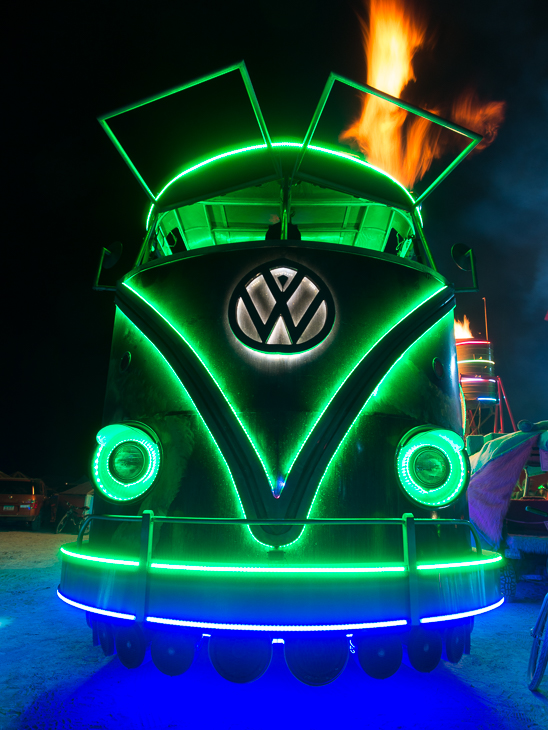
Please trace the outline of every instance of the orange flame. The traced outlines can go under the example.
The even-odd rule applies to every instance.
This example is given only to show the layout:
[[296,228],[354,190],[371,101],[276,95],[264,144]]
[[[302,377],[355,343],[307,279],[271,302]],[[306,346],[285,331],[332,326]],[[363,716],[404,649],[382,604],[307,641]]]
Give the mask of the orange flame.
[[[387,172],[411,189],[415,181],[422,179],[434,160],[443,154],[447,144],[440,139],[441,128],[422,118],[409,114],[395,105],[371,95],[363,94],[361,117],[340,135],[340,139],[355,143],[371,163]],[[409,82],[415,80],[412,62],[416,52],[430,42],[425,21],[410,15],[403,6],[403,0],[364,0],[369,7],[369,25],[360,17],[367,65],[367,84],[397,98],[401,97]],[[504,102],[480,103],[473,92],[468,92],[452,105],[452,117],[456,123],[486,135],[480,146],[485,147],[493,141],[504,116]],[[441,109],[428,108],[430,112],[442,115]]]
[[470,322],[465,314],[462,322],[456,319],[454,323],[454,331],[456,340],[467,339],[473,339],[473,335],[470,328]]

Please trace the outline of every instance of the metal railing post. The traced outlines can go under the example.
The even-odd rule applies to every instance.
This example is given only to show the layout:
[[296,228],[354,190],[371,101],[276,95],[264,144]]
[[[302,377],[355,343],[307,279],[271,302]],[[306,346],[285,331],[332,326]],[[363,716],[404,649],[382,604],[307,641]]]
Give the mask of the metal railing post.
[[411,625],[419,625],[418,604],[418,576],[416,554],[415,522],[413,513],[404,513],[402,517],[402,522],[404,553],[404,560],[406,564],[408,576],[409,596],[409,600]]
[[147,614],[148,605],[148,572],[151,560],[154,512],[151,510],[144,510],[142,514],[140,538],[139,567],[139,591],[141,599],[139,605],[139,609],[136,615],[137,622],[144,622]]

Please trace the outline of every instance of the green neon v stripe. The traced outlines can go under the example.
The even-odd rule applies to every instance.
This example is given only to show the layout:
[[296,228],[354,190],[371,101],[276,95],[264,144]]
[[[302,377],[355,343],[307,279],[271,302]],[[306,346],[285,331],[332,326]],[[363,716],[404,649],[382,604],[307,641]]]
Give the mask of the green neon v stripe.
[[153,310],[168,326],[172,332],[180,338],[194,354],[210,377],[241,427],[260,462],[271,491],[274,489],[274,481],[269,475],[263,458],[246,428],[228,399],[211,371],[207,366],[200,355],[190,343],[173,325],[163,314],[135,289],[124,281],[123,285],[146,304],[146,306]]
[[[408,350],[448,314],[447,309],[454,309],[454,298],[448,287],[442,287],[420,305],[412,310],[389,331],[394,333],[383,344],[382,353],[375,347],[369,350],[370,358],[364,357],[340,387],[337,397],[332,398],[325,410],[330,410],[317,424],[300,454],[300,464],[296,459],[292,477],[286,481],[287,496],[282,493],[280,500],[287,518],[301,517],[308,514],[329,466],[358,416],[392,369]],[[293,529],[284,537],[292,539],[285,545],[292,544],[302,533],[302,528]],[[424,313],[420,311],[429,300],[431,304]],[[411,324],[405,320],[416,311]],[[379,370],[379,380],[374,380]],[[381,337],[377,345],[385,339]]]
[[156,352],[170,371],[193,404],[197,413],[213,442],[225,466],[231,482],[234,488],[243,516],[247,517],[232,473],[224,455],[217,442],[190,394],[177,374],[169,362],[163,354],[136,324],[117,306],[117,311],[131,323],[131,324]]
[[447,317],[453,317],[453,307],[450,311],[446,313],[439,319],[413,342],[406,349],[396,360],[383,376],[374,390],[369,396],[347,430],[330,459],[322,475],[311,503],[307,514],[307,518],[310,516],[316,497],[333,461],[336,457],[351,430],[366,408],[372,397],[376,396],[379,389],[384,381],[395,367],[409,351],[415,345],[419,342]]
[[[164,355],[137,325],[118,306],[117,308],[120,314],[126,318],[131,324],[158,354],[176,379],[182,389],[194,405],[197,413],[208,433],[219,454],[221,459],[225,466],[240,506],[243,516],[247,517],[246,511],[242,502],[240,493],[229,465],[222,450],[196,404],[180,378]],[[248,525],[247,530],[250,537],[261,546],[272,547],[260,541],[252,532]]]
[[447,286],[442,286],[435,291],[427,298],[423,300],[409,311],[379,338],[369,349],[355,365],[340,384],[333,394],[328,402],[323,409],[310,429],[291,462],[286,477],[287,480],[296,461],[305,445],[309,440],[314,430],[326,411],[341,389],[359,366],[380,343],[402,322],[406,319],[414,312],[425,305],[430,300],[442,291],[448,288]]

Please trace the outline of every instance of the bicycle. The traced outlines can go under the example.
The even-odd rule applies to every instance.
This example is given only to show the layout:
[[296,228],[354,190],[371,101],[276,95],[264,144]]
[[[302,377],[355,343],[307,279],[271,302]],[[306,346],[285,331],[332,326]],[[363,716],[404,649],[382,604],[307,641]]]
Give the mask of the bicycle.
[[[60,520],[55,529],[56,534],[61,533],[64,529],[69,527],[71,523],[77,535],[86,517],[85,513],[89,508],[85,506],[82,508],[81,515],[74,505],[70,505],[67,511]],[[89,524],[86,532],[86,534],[89,530]]]
[[[548,592],[544,598],[535,626],[531,630],[531,635],[533,639],[533,644],[530,655],[528,668],[529,690],[534,691],[539,687],[545,672],[548,661]],[[527,506],[526,511],[545,516],[546,513],[542,512],[531,507]]]

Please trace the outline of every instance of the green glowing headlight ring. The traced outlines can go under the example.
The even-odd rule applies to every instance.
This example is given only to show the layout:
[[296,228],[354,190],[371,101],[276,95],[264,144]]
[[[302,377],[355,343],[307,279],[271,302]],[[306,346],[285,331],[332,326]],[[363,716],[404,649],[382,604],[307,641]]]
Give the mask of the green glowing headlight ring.
[[[422,507],[435,508],[446,506],[453,501],[461,494],[468,484],[470,471],[468,457],[464,447],[464,440],[453,431],[426,427],[412,430],[401,440],[396,455],[396,469],[400,485],[408,498]],[[431,488],[426,488],[414,469],[419,454],[428,451],[439,453],[441,463],[447,466],[447,473],[441,484]]]
[[[151,488],[159,472],[161,461],[160,442],[154,433],[149,429],[141,424],[137,426],[132,424],[114,424],[101,429],[97,435],[98,446],[93,454],[92,463],[92,477],[100,492],[109,500],[127,502],[139,499]],[[142,451],[144,458],[144,466],[137,478],[132,481],[124,481],[118,478],[113,474],[110,464],[111,457],[118,447],[128,443],[133,443]]]

